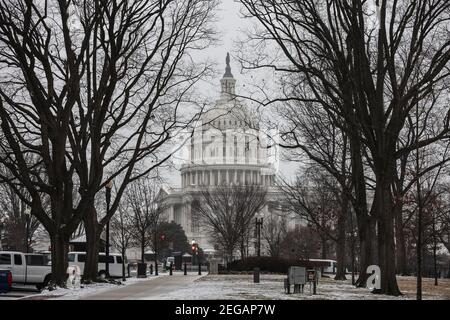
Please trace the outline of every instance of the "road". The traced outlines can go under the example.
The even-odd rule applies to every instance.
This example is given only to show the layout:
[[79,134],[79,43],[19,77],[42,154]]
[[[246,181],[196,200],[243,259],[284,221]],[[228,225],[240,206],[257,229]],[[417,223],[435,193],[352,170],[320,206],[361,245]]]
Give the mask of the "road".
[[182,288],[186,285],[202,277],[198,275],[184,275],[180,273],[172,276],[164,276],[159,278],[146,281],[141,281],[134,284],[119,288],[90,295],[83,296],[82,300],[146,300],[157,299],[162,294],[166,294]]
[[0,293],[0,300],[16,300],[30,295],[39,293],[35,286],[19,286],[15,285],[10,292],[6,293]]

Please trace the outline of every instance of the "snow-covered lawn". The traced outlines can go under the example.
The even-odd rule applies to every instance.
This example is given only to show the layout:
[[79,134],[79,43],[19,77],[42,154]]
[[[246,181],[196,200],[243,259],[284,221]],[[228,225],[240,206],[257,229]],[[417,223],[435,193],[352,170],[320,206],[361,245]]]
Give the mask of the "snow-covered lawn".
[[[396,297],[372,294],[368,289],[362,288],[356,288],[352,286],[350,280],[346,281],[336,281],[330,278],[322,278],[318,285],[316,295],[312,295],[309,285],[306,285],[302,294],[286,294],[284,291],[283,275],[261,275],[261,280],[259,284],[253,283],[252,275],[208,275],[175,292],[159,296],[158,299],[187,299],[198,300],[209,299],[213,300],[218,299],[283,299],[287,300],[308,299],[356,300],[375,299],[395,299],[400,300],[411,299],[415,299],[415,289],[411,290],[412,284],[416,282],[414,277],[399,277],[399,284],[404,296]],[[440,284],[437,289],[430,285],[433,279],[424,279],[424,299],[450,299],[450,279],[440,279]],[[291,293],[293,288],[291,285]]]
[[[398,297],[371,294],[368,289],[351,286],[351,281],[336,281],[331,278],[321,278],[318,285],[316,295],[312,295],[309,284],[305,286],[304,293],[288,294],[284,292],[284,275],[274,275],[262,274],[260,283],[254,284],[252,275],[207,275],[193,282],[183,284],[171,291],[149,297],[149,299],[174,300],[211,300],[222,299],[226,300],[247,299],[252,300],[256,299],[267,300],[302,300],[313,299],[340,300],[391,299],[400,300],[415,299],[415,293],[416,277],[398,277],[398,283],[403,295]],[[101,283],[86,285],[82,288],[60,289],[52,291],[44,290],[42,293],[25,297],[25,299],[39,300],[44,299],[56,299],[73,300],[114,289],[135,284],[141,281],[149,281],[148,285],[152,287],[152,280],[168,276],[168,274],[161,273],[158,277],[152,276],[142,279],[132,277],[120,285],[107,283]],[[450,299],[450,279],[439,279],[439,286],[434,286],[434,279],[424,278],[423,283],[423,299]],[[293,288],[291,285],[291,293]]]

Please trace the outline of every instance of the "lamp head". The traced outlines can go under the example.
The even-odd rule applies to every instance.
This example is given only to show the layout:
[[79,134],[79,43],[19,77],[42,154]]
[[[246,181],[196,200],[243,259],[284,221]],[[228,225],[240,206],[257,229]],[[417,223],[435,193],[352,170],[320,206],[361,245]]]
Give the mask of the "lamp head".
[[113,184],[113,180],[111,180],[113,179],[109,180],[105,186],[107,189],[112,189]]

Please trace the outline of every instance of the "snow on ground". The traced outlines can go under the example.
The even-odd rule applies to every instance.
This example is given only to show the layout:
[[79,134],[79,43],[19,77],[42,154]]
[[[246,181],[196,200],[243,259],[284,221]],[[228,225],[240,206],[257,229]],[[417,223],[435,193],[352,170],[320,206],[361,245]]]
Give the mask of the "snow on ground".
[[76,300],[82,297],[96,293],[100,293],[106,291],[119,288],[122,286],[126,286],[134,284],[141,281],[150,281],[157,278],[167,276],[167,274],[160,274],[158,277],[154,276],[149,276],[146,278],[139,278],[133,277],[127,278],[125,282],[118,280],[116,284],[114,283],[102,283],[84,284],[80,286],[68,288],[58,288],[55,290],[49,291],[47,289],[38,294],[32,295],[27,296],[21,299],[30,300],[43,300],[51,298],[53,300],[63,299],[64,300]]
[[[330,278],[322,278],[318,285],[316,295],[312,295],[309,284],[305,285],[304,289],[304,293],[290,294],[285,294],[283,279],[287,276],[279,275],[261,275],[261,280],[259,284],[253,283],[252,275],[208,275],[185,287],[177,291],[167,294],[159,296],[158,299],[172,299],[176,300],[181,299],[201,300],[208,299],[212,300],[219,299],[247,299],[251,300],[256,299],[293,300],[314,299],[339,300],[394,299],[398,300],[415,299],[415,291],[403,291],[405,295],[398,297],[372,294],[367,288],[356,288],[351,284],[350,280],[344,281],[336,281]],[[428,286],[424,285],[424,299],[450,299],[450,279],[440,279],[439,294],[432,292]],[[415,282],[415,277],[411,279],[399,279],[399,283],[406,283]],[[291,286],[291,293],[294,287]]]
[[[316,295],[312,295],[309,284],[305,285],[304,293],[285,294],[283,280],[286,275],[275,275],[261,274],[260,283],[254,284],[252,275],[207,275],[191,283],[181,285],[180,287],[169,292],[150,297],[150,299],[171,300],[215,300],[219,299],[230,300],[253,300],[257,299],[266,300],[309,300],[313,299],[336,300],[392,300],[404,300],[415,299],[415,289],[416,277],[398,277],[398,283],[403,295],[398,297],[371,294],[369,289],[363,288],[356,288],[352,285],[350,280],[344,281],[336,281],[331,278],[321,278],[318,285]],[[129,286],[141,281],[148,281],[148,285],[152,286],[152,280],[168,276],[166,272],[157,277],[153,276],[146,278],[127,278],[127,281],[121,284],[99,283],[86,285],[82,288],[65,289],[61,288],[53,291],[44,290],[42,293],[25,297],[24,299],[40,300],[49,298],[54,299],[75,300],[96,293],[100,293],[123,286]],[[423,278],[423,299],[450,299],[450,279],[439,279],[439,286],[435,287],[433,279]]]

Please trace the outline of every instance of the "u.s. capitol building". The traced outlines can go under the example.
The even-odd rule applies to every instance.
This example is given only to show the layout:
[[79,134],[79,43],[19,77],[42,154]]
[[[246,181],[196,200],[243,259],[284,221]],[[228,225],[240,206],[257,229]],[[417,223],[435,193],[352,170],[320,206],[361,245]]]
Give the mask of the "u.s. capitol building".
[[273,148],[267,148],[266,138],[267,132],[261,134],[257,123],[252,123],[246,105],[235,95],[236,81],[231,72],[229,55],[227,53],[225,73],[220,81],[221,85],[221,93],[213,108],[203,114],[193,133],[180,153],[183,160],[180,170],[181,176],[181,188],[167,188],[162,190],[166,206],[165,219],[181,224],[190,242],[194,240],[207,253],[215,252],[213,242],[208,237],[192,207],[193,201],[199,201],[201,187],[222,184],[255,184],[267,187],[267,204],[260,216],[266,215],[270,212],[282,210],[279,201],[281,197],[279,190],[275,186],[276,163],[277,159]]

